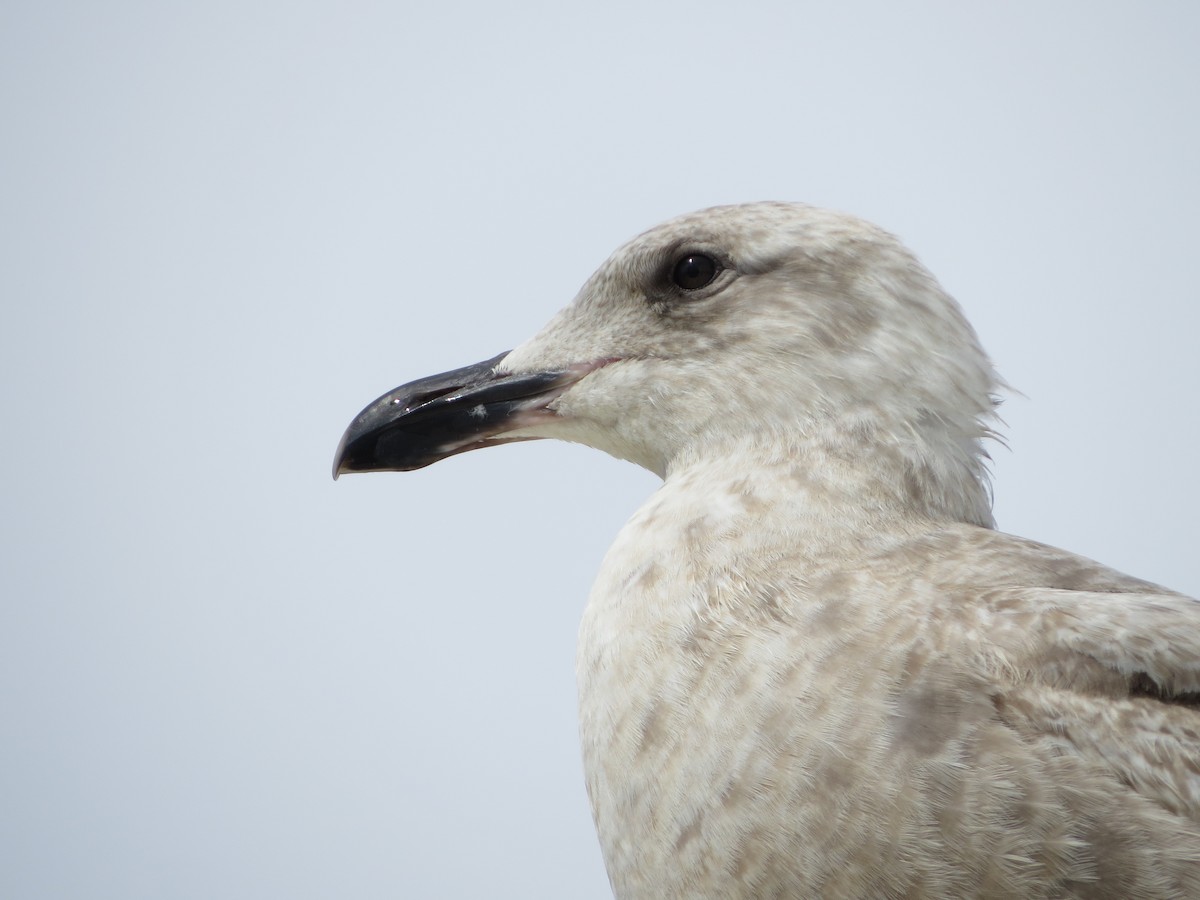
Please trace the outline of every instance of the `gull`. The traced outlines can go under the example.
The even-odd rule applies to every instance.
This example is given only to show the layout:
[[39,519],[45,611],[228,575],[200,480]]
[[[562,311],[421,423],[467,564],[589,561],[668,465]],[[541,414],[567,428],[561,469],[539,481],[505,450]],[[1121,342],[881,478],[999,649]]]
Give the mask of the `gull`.
[[617,898],[1200,898],[1200,602],[1078,556],[994,530],[983,440],[991,436],[999,379],[958,305],[896,237],[855,217],[799,204],[757,203],[708,209],[669,221],[620,247],[542,331],[509,354],[399,387],[366,407],[350,424],[337,451],[333,472],[408,471],[468,450],[516,440],[555,438],[587,444],[658,473],[664,482],[621,531],[605,558],[584,612],[577,653],[581,740],[588,792],[611,886]]

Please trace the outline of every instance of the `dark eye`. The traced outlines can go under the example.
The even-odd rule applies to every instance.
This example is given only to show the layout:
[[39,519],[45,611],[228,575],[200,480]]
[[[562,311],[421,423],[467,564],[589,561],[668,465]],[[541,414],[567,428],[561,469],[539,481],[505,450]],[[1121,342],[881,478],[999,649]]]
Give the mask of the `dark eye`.
[[709,285],[716,277],[720,270],[720,265],[711,257],[701,253],[686,253],[676,263],[672,271],[671,277],[674,284],[684,291],[694,291]]

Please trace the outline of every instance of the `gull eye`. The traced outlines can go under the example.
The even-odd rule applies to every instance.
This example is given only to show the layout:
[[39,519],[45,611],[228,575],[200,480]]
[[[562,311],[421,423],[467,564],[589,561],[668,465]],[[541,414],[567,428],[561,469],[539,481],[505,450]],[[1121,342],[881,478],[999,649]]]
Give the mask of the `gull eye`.
[[708,285],[714,280],[721,269],[720,265],[711,257],[702,253],[694,252],[689,252],[680,257],[673,267],[671,279],[676,286],[685,291],[695,291]]

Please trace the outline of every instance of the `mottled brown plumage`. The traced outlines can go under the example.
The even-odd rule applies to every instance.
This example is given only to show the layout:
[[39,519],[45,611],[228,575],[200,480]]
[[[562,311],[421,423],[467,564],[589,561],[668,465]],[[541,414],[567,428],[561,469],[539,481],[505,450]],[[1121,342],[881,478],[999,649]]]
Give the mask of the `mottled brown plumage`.
[[[1200,603],[1073,555],[993,530],[980,440],[987,436],[998,380],[958,307],[895,238],[852,217],[792,204],[754,204],[702,211],[659,226],[617,251],[544,331],[498,363],[485,385],[528,385],[539,372],[561,373],[539,406],[523,395],[507,423],[434,448],[433,457],[501,439],[555,437],[587,443],[660,473],[665,483],[622,530],[602,566],[582,624],[578,657],[582,740],[588,787],[613,889],[619,898],[1200,898]],[[691,253],[718,263],[712,283],[680,290],[671,275]]]

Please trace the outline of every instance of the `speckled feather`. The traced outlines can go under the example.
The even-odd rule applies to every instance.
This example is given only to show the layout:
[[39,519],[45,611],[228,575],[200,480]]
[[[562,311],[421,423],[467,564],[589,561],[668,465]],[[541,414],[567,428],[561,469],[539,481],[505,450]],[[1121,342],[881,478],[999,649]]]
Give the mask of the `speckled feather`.
[[[771,203],[711,209],[670,221],[618,250],[549,326],[499,364],[513,374],[599,359],[618,359],[584,377],[554,403],[558,416],[515,435],[581,441],[657,471],[665,483],[623,529],[606,558],[584,615],[578,655],[582,743],[589,792],[612,886],[618,898],[1084,897],[1113,898],[1200,897],[1200,603],[1065,552],[993,531],[984,459],[998,379],[956,304],[893,236],[852,217],[800,205]],[[681,251],[707,252],[724,266],[712,286],[688,294],[673,290],[665,273]]]

